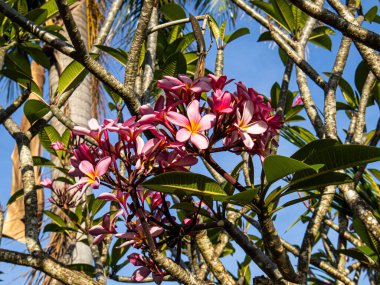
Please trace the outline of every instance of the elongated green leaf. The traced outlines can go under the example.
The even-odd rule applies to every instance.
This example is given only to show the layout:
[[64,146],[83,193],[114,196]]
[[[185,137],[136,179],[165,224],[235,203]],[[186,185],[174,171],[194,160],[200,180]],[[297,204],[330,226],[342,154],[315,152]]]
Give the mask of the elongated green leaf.
[[47,17],[48,14],[46,9],[37,8],[37,9],[32,10],[28,12],[25,16],[27,18],[34,22],[35,24],[40,25],[46,21]]
[[67,224],[66,223],[61,217],[54,213],[50,211],[44,211],[44,215],[45,214],[56,224],[62,227],[67,227]]
[[317,151],[307,157],[304,162],[308,164],[322,164],[326,165],[319,171],[332,171],[360,165],[380,160],[380,148],[368,146],[360,145],[334,145],[325,148],[319,151]]
[[367,64],[364,60],[360,62],[355,72],[355,83],[356,89],[361,95],[362,91],[364,84],[369,72],[369,69]]
[[279,11],[282,16],[282,17],[287,25],[289,31],[295,31],[295,27],[294,20],[293,12],[291,8],[291,4],[290,4],[285,0],[274,0],[276,1],[272,1],[273,5],[277,5],[278,9],[277,11]]
[[210,29],[216,41],[220,38],[220,34],[219,27],[217,23],[214,18],[210,15],[209,18],[211,20],[207,22],[210,27]]
[[296,190],[300,190],[307,191],[305,190],[315,189],[326,186],[333,185],[338,185],[346,183],[352,182],[352,179],[347,174],[336,172],[323,173],[307,178],[303,179],[300,181],[296,180],[286,186],[289,187],[289,192],[287,191],[284,195],[290,194]]
[[17,200],[24,196],[24,194],[23,189],[19,189],[21,190],[16,191],[9,199],[7,203],[7,206],[11,205],[13,203]]
[[236,39],[250,33],[250,30],[247,28],[241,28],[235,31],[231,34],[224,37],[224,42],[226,43],[230,43]]
[[172,3],[169,3],[161,7],[161,12],[163,13],[164,17],[170,21],[186,18],[186,14],[184,10],[180,5]]
[[303,170],[307,169],[316,172],[314,168],[309,165],[297,160],[283,156],[277,155],[271,155],[264,159],[264,164],[263,168],[269,185],[276,181],[290,174]]
[[[48,12],[47,13],[46,18],[48,19],[52,17],[58,13],[59,11],[57,6],[55,0],[50,0],[48,1],[39,8],[44,9]],[[79,0],[68,0],[67,3],[69,5],[73,4],[74,3]]]
[[43,157],[37,156],[33,156],[33,165],[36,166],[54,167],[55,167],[55,164],[50,160]]
[[29,89],[34,93],[39,96],[42,97],[41,91],[35,82],[29,77],[22,73],[15,70],[2,70],[0,73],[1,74],[10,79],[18,83],[21,87],[25,89]]
[[209,196],[215,196],[219,195],[222,196],[226,195],[222,188],[215,181],[210,178],[203,175],[187,172],[170,172],[168,173],[161,174],[143,183],[142,182],[142,186],[148,189],[161,192],[172,194],[188,195]]
[[35,121],[36,121],[40,119],[50,111],[49,107],[43,102],[39,100],[31,99],[25,103],[24,108],[24,113],[26,117],[32,125]]
[[376,16],[378,11],[378,7],[377,6],[373,6],[372,8],[368,10],[364,17],[365,17],[365,21],[366,20],[369,22],[375,21],[374,20]]
[[54,127],[50,125],[46,125],[40,132],[39,138],[42,145],[48,152],[54,155],[57,155],[57,152],[52,148],[51,144],[55,142],[63,140],[61,138],[61,137],[57,131]]
[[128,58],[128,54],[124,51],[107,46],[101,45],[97,45],[96,47],[110,55],[114,58],[124,66],[126,66],[126,65]]
[[[353,88],[350,85],[344,78],[340,78],[339,85],[343,95],[348,103],[351,107],[354,107],[358,105],[357,99],[354,92]],[[325,72],[323,73],[330,77],[332,74],[329,72]]]
[[272,41],[272,37],[271,36],[270,31],[264,31],[266,32],[261,33],[257,41],[259,42],[266,41]]
[[162,69],[162,75],[175,76],[179,74],[186,74],[187,65],[186,60],[182,53],[176,53],[172,55],[166,60]]
[[[65,92],[79,84],[84,80],[88,73],[88,70],[82,65],[78,62],[74,60],[68,65],[62,73],[59,79],[57,90],[58,94],[61,94]],[[99,58],[97,54],[93,55],[90,55],[95,59]]]
[[270,92],[271,96],[271,104],[272,108],[276,109],[278,104],[279,96],[281,87],[280,86],[278,83],[279,82],[275,82],[272,87]]
[[[236,180],[238,181],[239,174],[242,166],[243,165],[243,161],[241,161],[232,171],[230,175]],[[231,184],[227,182],[223,189],[225,193],[229,194],[227,195],[232,195],[234,191],[234,186]]]
[[324,139],[320,140],[315,140],[301,148],[292,155],[291,158],[302,161],[304,161],[308,156],[317,151],[323,150],[325,148],[331,146],[338,145],[339,143],[338,141],[331,139]]
[[188,65],[189,64],[196,62],[198,58],[198,56],[196,52],[191,52],[184,54],[185,59]]
[[290,31],[289,28],[286,23],[278,9],[278,7],[273,5],[273,4],[261,1],[251,1],[252,4],[258,7],[262,10],[267,14],[275,21],[285,29],[289,31]]
[[27,52],[33,59],[35,61],[42,66],[46,68],[50,68],[50,60],[46,54],[45,54],[40,46],[36,44],[30,43],[25,43],[22,45],[20,45],[20,49],[21,48]]
[[288,122],[294,118],[298,113],[304,109],[304,106],[302,105],[298,105],[293,107],[287,112],[285,117],[285,121]]
[[183,52],[189,47],[191,43],[195,41],[195,37],[193,32],[192,32],[183,36],[182,40],[181,41],[178,46],[177,51],[179,52]]

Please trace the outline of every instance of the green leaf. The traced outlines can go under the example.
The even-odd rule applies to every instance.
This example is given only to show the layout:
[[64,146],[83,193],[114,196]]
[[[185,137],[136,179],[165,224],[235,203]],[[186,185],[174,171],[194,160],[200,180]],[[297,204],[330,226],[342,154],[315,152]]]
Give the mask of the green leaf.
[[141,184],[144,187],[151,190],[171,194],[189,195],[208,196],[225,196],[226,194],[220,186],[215,181],[210,178],[203,175],[187,172],[170,172],[158,175],[147,181]]
[[292,155],[291,158],[301,161],[304,161],[308,156],[317,151],[323,150],[325,148],[330,146],[339,145],[339,142],[335,140],[331,139],[323,139],[321,140],[317,140],[313,141],[301,148]]
[[23,74],[28,78],[31,78],[31,71],[29,59],[27,57],[24,53],[18,50],[14,50],[5,55],[4,62],[5,66],[9,69],[13,71],[16,71]]
[[333,145],[320,150],[313,153],[306,158],[304,162],[308,164],[324,164],[324,167],[319,171],[332,171],[360,165],[380,160],[380,148],[362,145]]
[[369,69],[367,64],[364,60],[360,62],[355,72],[355,83],[356,89],[361,95],[363,87],[369,72]]
[[[357,98],[356,97],[353,89],[350,85],[345,79],[341,77],[339,82],[339,86],[341,90],[344,97],[350,106],[353,107],[358,106]],[[323,73],[330,77],[333,75],[329,72],[325,72]]]
[[276,82],[275,82],[272,87],[270,92],[271,96],[271,104],[272,108],[276,109],[278,105],[279,96],[281,88],[279,84]]
[[[44,9],[47,11],[47,15],[46,18],[48,19],[56,15],[59,11],[57,6],[55,0],[50,0],[48,1],[39,8]],[[68,0],[67,3],[69,5],[71,5],[77,1],[79,0]]]
[[45,214],[56,224],[62,227],[66,228],[67,226],[66,222],[59,216],[56,214],[50,211],[45,210],[44,213]]
[[13,203],[19,199],[20,198],[24,196],[24,193],[23,189],[19,189],[21,190],[16,191],[9,199],[7,203],[7,206],[11,205]]
[[376,177],[376,179],[380,181],[380,170],[376,169],[368,169],[369,172],[375,177]]
[[273,4],[277,5],[278,9],[278,10],[281,14],[283,19],[287,26],[289,31],[294,31],[295,29],[293,12],[291,8],[292,5],[287,2],[288,1],[282,0],[276,0],[271,2],[273,2]]
[[270,31],[266,31],[262,33],[261,33],[257,41],[259,42],[266,41],[270,41],[274,40],[272,39]]
[[309,40],[312,43],[316,45],[326,49],[330,51],[331,51],[332,47],[332,41],[330,37],[331,36],[326,35],[322,35],[322,36]]
[[34,93],[39,96],[42,97],[41,91],[35,82],[29,77],[22,73],[15,70],[11,70],[7,69],[9,70],[4,70],[0,71],[0,75],[1,74],[10,79],[18,83],[22,88],[29,89]]
[[264,166],[263,166],[266,177],[269,185],[280,179],[286,176],[299,171],[307,169],[316,172],[314,168],[300,161],[294,159],[279,155],[271,155],[266,157],[264,161]]
[[25,43],[22,45],[20,45],[21,50],[22,49],[32,57],[34,61],[35,61],[40,65],[46,68],[50,68],[50,60],[46,54],[45,54],[40,46],[36,44],[30,43]]
[[[59,79],[57,91],[59,95],[60,95],[79,84],[83,81],[89,72],[88,71],[85,67],[78,62],[74,60],[64,69]],[[95,59],[97,59],[99,55],[95,54],[96,55],[90,55]]]
[[51,144],[55,142],[63,140],[61,138],[61,137],[57,131],[54,127],[50,125],[46,125],[43,129],[41,129],[39,136],[42,146],[50,153],[57,156],[59,151],[56,152],[52,147]]
[[195,37],[193,32],[192,32],[185,35],[184,35],[177,48],[178,53],[179,52],[183,52],[189,47],[191,43],[195,41]]
[[271,17],[274,20],[285,29],[289,31],[290,31],[288,26],[287,25],[280,12],[278,9],[278,7],[266,2],[258,1],[251,1],[252,4],[258,7]]
[[168,38],[168,44],[174,43],[173,42],[177,39],[178,39],[179,36],[181,31],[181,27],[178,25],[175,26],[170,29],[170,30]]
[[36,121],[42,118],[50,111],[49,107],[43,102],[39,100],[31,99],[25,103],[24,108],[24,113],[29,122],[32,124]]
[[305,108],[304,107],[303,105],[298,105],[293,107],[287,112],[285,117],[285,121],[288,122],[293,118],[301,111]]
[[55,167],[55,164],[50,160],[43,157],[37,156],[33,156],[33,165],[36,166],[54,167]]
[[179,74],[186,74],[187,65],[186,60],[182,53],[176,53],[169,56],[169,57],[165,62],[162,68],[162,75],[172,76],[176,76]]
[[185,59],[188,65],[189,64],[196,62],[198,58],[198,56],[196,52],[191,52],[184,54]]
[[172,3],[168,3],[161,7],[161,11],[166,19],[170,21],[186,18],[186,14],[183,8],[179,5]]
[[294,144],[298,147],[302,147],[311,142],[317,139],[311,132],[304,128],[297,126],[284,126],[280,131],[281,136],[288,140],[290,142]]
[[126,66],[126,65],[128,58],[128,54],[124,51],[120,49],[116,49],[108,46],[101,45],[97,45],[95,46],[101,50],[101,51],[105,52],[110,55],[124,66]]
[[25,16],[27,18],[34,22],[35,24],[40,25],[43,23],[47,20],[47,16],[48,14],[46,9],[36,8],[38,9],[34,9],[28,12]]
[[[232,171],[230,175],[236,180],[238,180],[239,174],[242,166],[244,162],[242,160]],[[234,191],[235,188],[234,187],[231,183],[226,182],[226,184],[223,189],[225,193],[229,194],[227,195],[232,195]]]
[[364,16],[365,20],[367,20],[369,22],[375,21],[374,20],[377,15],[378,9],[378,7],[377,6],[373,6],[372,8],[368,10],[368,11]]
[[230,43],[238,38],[250,33],[250,30],[247,28],[241,28],[235,31],[231,34],[225,36],[224,38],[224,42],[226,43]]
[[214,18],[210,15],[209,16],[210,21],[207,22],[210,27],[210,29],[216,41],[220,38],[220,34],[219,27],[217,23]]
[[295,192],[295,190],[299,190],[302,189],[303,191],[320,188],[325,186],[334,185],[338,185],[346,183],[352,182],[352,179],[346,174],[338,172],[332,172],[327,173],[323,173],[308,178],[307,177],[301,180],[297,180],[293,181],[284,188],[289,188],[289,192],[285,192],[284,195],[286,195]]

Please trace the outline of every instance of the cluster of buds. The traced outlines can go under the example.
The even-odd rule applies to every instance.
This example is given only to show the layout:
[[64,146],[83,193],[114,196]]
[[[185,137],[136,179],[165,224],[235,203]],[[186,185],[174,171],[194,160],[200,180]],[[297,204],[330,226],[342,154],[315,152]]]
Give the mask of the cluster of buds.
[[[167,77],[158,81],[158,87],[164,91],[165,95],[159,97],[154,107],[147,105],[140,107],[141,119],[133,117],[122,123],[107,119],[101,125],[94,118],[89,121],[88,128],[76,127],[72,130],[73,135],[92,137],[98,145],[89,146],[84,143],[77,144],[72,152],[70,174],[80,179],[66,190],[77,193],[70,198],[77,201],[83,199],[77,196],[90,187],[95,190],[101,185],[108,187],[113,193],[103,193],[97,198],[113,202],[118,205],[118,211],[104,216],[102,224],[89,228],[89,233],[96,236],[95,243],[100,243],[106,235],[113,234],[123,241],[121,246],[132,246],[146,252],[150,246],[147,235],[157,249],[163,245],[160,240],[175,244],[178,231],[189,233],[198,220],[196,214],[180,223],[169,213],[170,203],[164,194],[141,189],[140,184],[150,177],[169,171],[187,171],[198,162],[198,158],[218,151],[230,151],[238,154],[245,151],[252,155],[256,154],[263,158],[269,153],[270,147],[282,124],[281,117],[275,114],[268,101],[253,89],[247,87],[241,82],[236,83],[236,92],[230,92],[223,89],[230,83],[225,76],[217,77],[210,75],[193,81],[186,76],[182,75],[177,78]],[[165,273],[159,270],[149,258],[136,254],[130,255],[131,263],[142,267],[134,273],[136,281],[140,281],[152,272],[158,285]],[[128,231],[118,233],[116,222],[122,218]],[[144,142],[143,133],[150,139]],[[216,147],[219,142],[224,146]],[[211,90],[211,96],[205,96]],[[50,184],[49,189],[55,189]]]

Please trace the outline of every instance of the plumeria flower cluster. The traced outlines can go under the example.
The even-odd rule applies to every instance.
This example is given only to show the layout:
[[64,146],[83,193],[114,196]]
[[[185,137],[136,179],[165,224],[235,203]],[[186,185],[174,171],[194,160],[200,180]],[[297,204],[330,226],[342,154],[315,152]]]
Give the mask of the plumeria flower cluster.
[[[256,154],[263,158],[269,154],[270,147],[282,124],[281,117],[275,114],[266,98],[253,89],[247,87],[241,82],[236,83],[234,92],[225,90],[227,85],[231,83],[226,76],[216,77],[211,75],[193,80],[183,74],[177,78],[166,76],[156,85],[163,90],[165,95],[160,96],[153,107],[146,105],[140,107],[141,118],[132,117],[124,122],[106,119],[101,125],[96,119],[91,119],[87,127],[75,127],[71,133],[75,136],[87,136],[93,138],[98,144],[90,146],[82,141],[67,151],[72,153],[70,175],[78,178],[76,183],[66,190],[75,194],[65,198],[66,205],[75,205],[76,201],[84,200],[80,197],[88,188],[97,189],[102,185],[111,189],[113,193],[102,193],[97,198],[112,202],[118,206],[118,211],[104,216],[101,224],[89,228],[89,233],[95,236],[95,243],[101,243],[107,235],[113,235],[122,240],[120,247],[132,246],[147,253],[153,240],[154,247],[159,249],[165,245],[176,244],[179,230],[185,234],[190,233],[193,226],[197,225],[198,219],[196,213],[180,222],[170,213],[170,203],[165,194],[142,189],[141,183],[152,176],[171,171],[187,171],[198,162],[198,158],[218,151],[230,151],[238,154],[245,151],[252,155]],[[142,266],[134,272],[134,281],[141,281],[152,272],[155,283],[160,284],[165,273],[155,266],[151,259],[143,255],[132,254],[128,257],[133,265]],[[117,226],[118,221],[123,221],[126,230],[119,232]],[[45,186],[51,189],[60,195],[50,182],[46,181]],[[61,150],[61,145],[57,142],[54,147]],[[193,208],[204,207],[203,202]],[[214,213],[208,208],[211,218]],[[63,201],[51,201],[57,204]]]

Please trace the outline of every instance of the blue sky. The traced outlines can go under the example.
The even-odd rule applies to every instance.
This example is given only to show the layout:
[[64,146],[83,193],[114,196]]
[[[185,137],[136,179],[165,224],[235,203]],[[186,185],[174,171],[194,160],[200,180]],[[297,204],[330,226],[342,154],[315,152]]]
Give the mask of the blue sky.
[[[246,27],[250,28],[250,34],[239,39],[227,46],[225,53],[225,62],[224,73],[230,78],[234,78],[238,81],[243,81],[248,87],[253,87],[261,93],[269,96],[270,89],[275,81],[281,83],[284,67],[278,55],[277,47],[269,47],[268,42],[257,43],[257,39],[260,33],[259,25],[241,12],[235,28]],[[5,206],[9,198],[9,192],[11,181],[11,163],[10,158],[13,148],[14,142],[4,128],[0,125],[0,168],[2,175],[2,188],[0,194],[0,203]],[[289,233],[284,232],[302,212],[306,211],[302,204],[280,211],[277,216],[276,225],[281,236],[292,243],[300,244],[304,229],[303,224],[297,224]],[[336,52],[339,46],[340,35],[333,35],[333,48],[332,53],[314,45],[308,45],[308,58],[313,67],[321,73],[331,70]],[[27,268],[17,267],[1,263],[0,268],[4,273],[0,278],[4,280],[4,284],[16,284],[21,282],[18,277],[25,272]],[[355,69],[361,58],[354,46],[352,46],[346,69],[343,77],[349,82],[353,82]],[[223,154],[215,157],[227,170],[231,170],[238,162],[238,157],[228,154],[227,156]],[[310,81],[310,88],[315,102],[323,111],[323,101],[324,95],[322,90]],[[372,106],[367,113],[368,130],[374,129],[378,118],[378,106]],[[1,247],[25,252],[25,245],[3,238]],[[339,133],[343,139],[343,129],[347,129],[349,123],[344,113],[340,112],[338,116],[338,123]],[[296,148],[282,139],[280,143],[279,154],[288,155],[294,152]],[[215,46],[213,46],[207,58],[207,65],[210,70],[214,69]],[[226,262],[228,268],[236,268],[236,261],[230,258]],[[293,91],[297,90],[293,71],[291,83],[289,89]],[[204,166],[195,166],[192,171],[205,174]],[[7,106],[6,93],[3,93],[0,99],[0,105]],[[245,257],[239,250],[236,259],[241,262]],[[257,267],[253,265],[251,269],[253,275],[259,275]],[[21,111],[12,116],[16,121],[20,121]],[[133,269],[128,267],[123,274],[131,275]],[[378,32],[379,28],[372,24],[367,27]],[[314,133],[309,124],[299,123]],[[342,102],[342,96],[338,90],[338,99]],[[123,74],[116,74],[118,78],[123,78]],[[209,37],[205,38],[209,43]],[[364,280],[362,284],[367,284]]]

